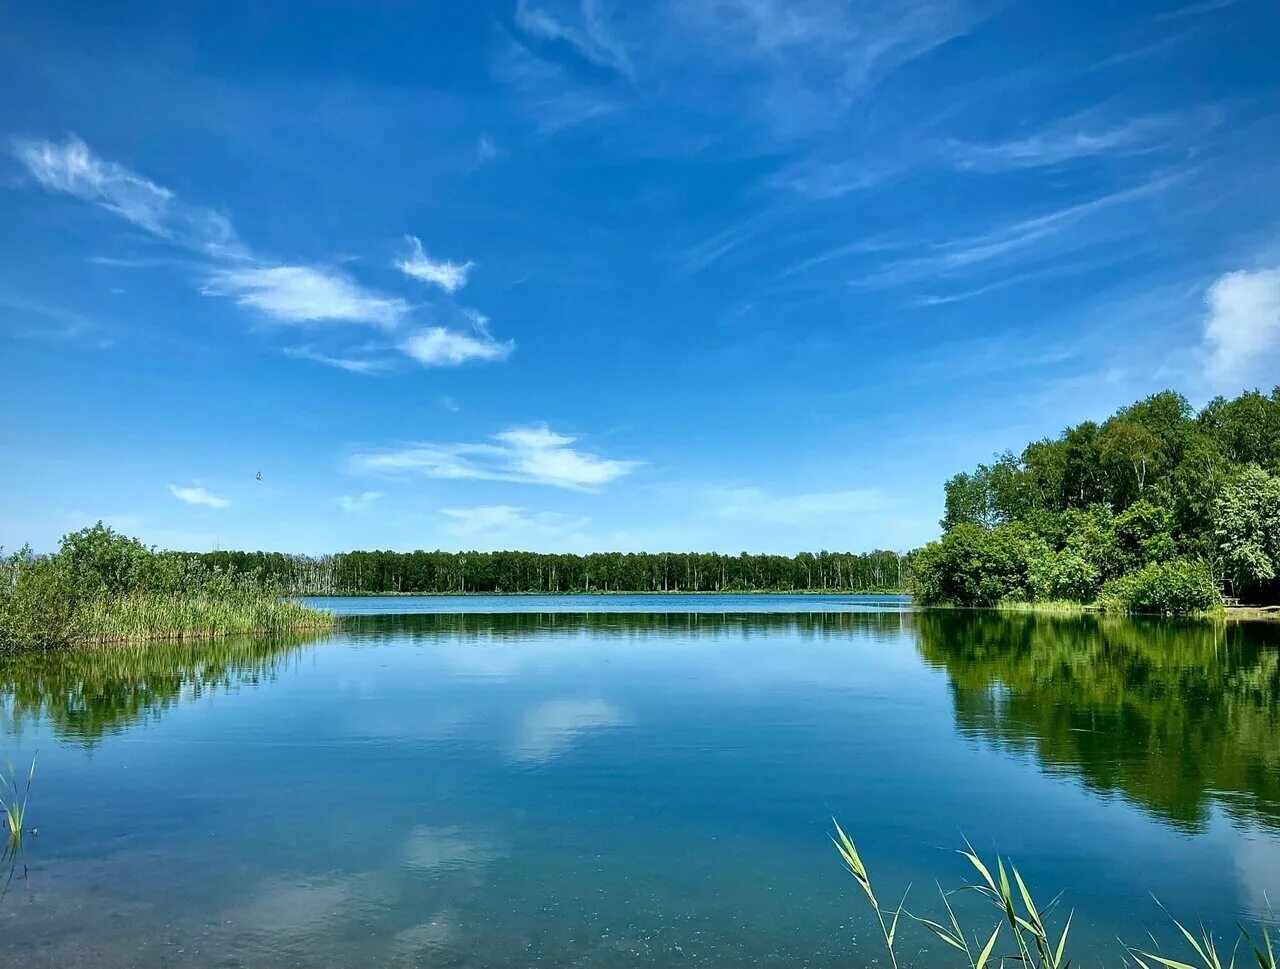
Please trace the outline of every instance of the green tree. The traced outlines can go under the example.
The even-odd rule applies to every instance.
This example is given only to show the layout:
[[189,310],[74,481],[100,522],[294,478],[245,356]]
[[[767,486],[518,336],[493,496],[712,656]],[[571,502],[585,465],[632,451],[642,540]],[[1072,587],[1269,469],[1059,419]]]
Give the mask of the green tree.
[[1245,468],[1224,490],[1216,505],[1216,533],[1225,574],[1232,579],[1238,590],[1257,590],[1273,584],[1280,573],[1280,479],[1254,464]]

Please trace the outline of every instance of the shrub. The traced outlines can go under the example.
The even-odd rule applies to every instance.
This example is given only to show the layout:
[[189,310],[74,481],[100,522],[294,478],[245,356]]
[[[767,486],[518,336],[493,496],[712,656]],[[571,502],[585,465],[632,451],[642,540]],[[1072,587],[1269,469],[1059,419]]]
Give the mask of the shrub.
[[1099,574],[1097,568],[1078,553],[1070,551],[1050,552],[1032,559],[1029,566],[1029,578],[1031,589],[1036,600],[1061,600],[1084,603],[1093,601],[1097,594],[1099,583]]
[[1212,610],[1221,606],[1221,599],[1216,582],[1204,563],[1183,558],[1150,563],[1140,569],[1105,583],[1100,596],[1101,605],[1108,611],[1167,614],[1193,613]]
[[1025,531],[1015,526],[1000,526],[989,530],[975,524],[960,524],[948,531],[941,540],[928,544],[913,556],[912,568],[916,584],[916,597],[925,604],[944,603],[966,606],[992,606],[1007,599],[1026,599],[1032,596],[1029,577],[1031,559],[1049,552],[1043,542],[1027,535]]

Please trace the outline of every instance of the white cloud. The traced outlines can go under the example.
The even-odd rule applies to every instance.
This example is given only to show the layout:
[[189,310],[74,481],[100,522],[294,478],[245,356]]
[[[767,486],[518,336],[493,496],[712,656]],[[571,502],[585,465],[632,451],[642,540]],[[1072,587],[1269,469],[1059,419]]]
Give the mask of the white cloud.
[[793,525],[818,520],[844,519],[884,509],[886,502],[880,489],[856,489],[816,492],[777,494],[758,488],[713,489],[710,495],[716,516],[776,524]]
[[448,529],[453,534],[467,537],[498,529],[507,529],[527,522],[523,508],[505,505],[458,508],[442,508],[441,513],[452,522]]
[[13,154],[39,183],[49,191],[65,193],[97,205],[160,237],[219,256],[240,258],[244,253],[229,220],[218,212],[182,204],[171,191],[117,163],[101,159],[77,136],[69,134],[63,143],[42,139],[18,139],[13,142]]
[[240,305],[253,307],[281,322],[299,324],[315,322],[345,322],[366,323],[385,328],[394,328],[409,310],[403,299],[374,294],[341,274],[312,267],[281,265],[261,267],[227,269],[215,273],[203,291],[207,294],[233,296]]
[[498,154],[498,149],[494,140],[491,135],[484,133],[478,138],[476,146],[476,165],[480,166],[496,158]]
[[517,26],[527,34],[546,40],[564,42],[573,48],[580,56],[593,63],[625,75],[632,74],[633,69],[626,51],[612,35],[607,21],[603,14],[599,0],[582,0],[576,3],[561,3],[560,18],[547,9],[536,7],[528,0],[517,0],[514,19]]
[[531,512],[521,507],[506,505],[441,508],[440,513],[446,520],[442,532],[473,550],[500,550],[520,548],[529,550],[583,548],[590,546],[592,541],[583,531],[589,523],[590,519],[553,512]]
[[973,143],[954,140],[946,144],[945,153],[956,167],[977,172],[996,173],[1009,170],[1050,166],[1096,156],[1134,154],[1154,151],[1166,144],[1170,136],[1185,134],[1190,126],[1189,119],[1172,115],[1146,116],[1111,125],[1102,124],[1095,112],[1086,112],[1063,120],[1024,137],[989,143]]
[[496,341],[486,331],[472,335],[440,327],[428,327],[408,337],[400,346],[403,352],[425,366],[454,366],[473,360],[493,361],[504,359],[515,349],[514,341]]
[[1207,290],[1206,303],[1209,311],[1204,328],[1204,341],[1208,354],[1205,371],[1214,383],[1235,388],[1269,374],[1273,380],[1280,362],[1280,267],[1251,271],[1230,272],[1218,278]]
[[452,294],[466,285],[470,271],[474,266],[473,262],[457,263],[446,260],[434,260],[427,255],[418,237],[409,235],[405,237],[410,247],[410,253],[394,263],[395,267],[405,274],[413,278],[436,285],[448,293]]
[[528,711],[522,720],[512,754],[518,762],[545,763],[569,751],[579,737],[591,731],[624,726],[630,721],[617,706],[600,699],[564,699],[540,703]]
[[347,512],[357,512],[367,509],[382,497],[381,492],[373,491],[366,491],[358,495],[340,495],[336,500],[340,507]]
[[380,372],[387,369],[387,364],[381,360],[367,359],[351,357],[338,357],[325,354],[308,347],[285,348],[284,354],[289,357],[313,362],[359,374],[368,375]]
[[491,443],[420,444],[397,450],[356,455],[350,462],[355,471],[386,473],[413,473],[439,479],[480,479],[542,484],[575,490],[593,490],[633,472],[642,462],[608,459],[570,447],[577,438],[552,432],[545,424],[514,428],[494,435]]
[[14,144],[14,155],[46,189],[71,195],[100,205],[110,211],[155,233],[162,234],[173,196],[171,191],[115,163],[106,161],[95,155],[81,139],[71,134],[63,144],[45,140],[17,140]]
[[230,502],[226,499],[211,493],[201,486],[195,485],[188,487],[182,487],[170,484],[167,489],[179,500],[190,505],[201,505],[216,509],[223,509],[229,507]]
[[[240,306],[256,310],[278,322],[296,325],[326,323],[370,325],[388,330],[396,329],[413,309],[404,299],[375,292],[337,270],[301,264],[282,264],[259,258],[239,242],[229,220],[222,214],[182,203],[173,192],[118,164],[98,157],[80,138],[70,134],[64,143],[41,140],[17,140],[12,145],[14,155],[41,186],[97,204],[174,245],[198,250],[205,258],[203,294],[234,298]],[[396,346],[376,347],[376,351],[398,350],[427,366],[455,365],[471,360],[502,360],[514,350],[515,342],[494,340],[482,315],[450,305],[447,309],[468,317],[473,333],[435,325],[405,336]],[[411,252],[395,264],[405,274],[437,286],[451,295],[464,286],[474,264],[431,260],[416,237],[408,236]],[[285,349],[286,355],[357,373],[371,374],[388,368],[387,360],[366,353],[327,353],[306,346]],[[112,257],[94,257],[97,262],[132,266],[156,264],[154,260],[122,260]],[[481,141],[481,155],[495,151],[487,134]]]
[[512,38],[497,50],[493,66],[495,76],[514,90],[542,133],[550,134],[611,115],[622,107],[622,103],[612,94],[600,92],[597,85],[589,85],[556,63],[540,58]]
[[962,275],[989,270],[994,265],[1007,266],[1047,261],[1051,256],[1064,266],[1063,255],[1114,244],[1138,230],[1134,218],[1102,220],[1117,210],[1157,196],[1181,180],[1187,172],[1175,172],[1154,177],[1132,186],[1032,217],[1015,218],[981,233],[920,245],[926,254],[888,260],[881,270],[856,281],[860,285],[871,287],[893,286],[944,275]]
[[981,18],[984,4],[950,0],[875,0],[851,5],[841,0],[691,0],[673,6],[676,15],[670,29],[680,38],[682,58],[692,63],[703,62],[733,75],[738,96],[745,96],[750,106],[779,137],[788,139],[839,126],[851,104],[892,72],[967,31]]

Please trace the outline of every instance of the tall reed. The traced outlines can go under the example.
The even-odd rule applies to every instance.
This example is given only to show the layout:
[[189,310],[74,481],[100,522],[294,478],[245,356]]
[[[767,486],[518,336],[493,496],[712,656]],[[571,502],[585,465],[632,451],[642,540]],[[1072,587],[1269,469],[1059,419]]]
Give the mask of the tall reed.
[[27,777],[25,786],[21,786],[12,764],[8,764],[8,775],[0,773],[0,806],[8,834],[8,841],[10,845],[20,841],[25,827],[26,807],[36,764],[34,756]]
[[[1044,906],[1037,903],[1017,867],[997,856],[994,871],[968,843],[959,852],[976,874],[976,880],[962,886],[960,891],[971,891],[992,904],[1000,913],[990,932],[975,933],[966,929],[952,906],[948,892],[940,891],[945,920],[933,920],[905,910],[905,898],[894,910],[882,910],[869,873],[855,845],[836,821],[832,840],[851,875],[867,897],[878,922],[892,967],[899,967],[897,927],[903,914],[958,953],[957,964],[973,969],[981,969],[994,964],[1015,964],[1025,969],[1069,969],[1072,960],[1067,956],[1067,942],[1075,912],[1069,912],[1059,931],[1050,930],[1047,919],[1058,904],[1059,897]],[[1234,969],[1237,950],[1242,942],[1250,947],[1259,969],[1280,969],[1273,937],[1277,930],[1273,915],[1272,923],[1256,926],[1257,937],[1243,926],[1229,958],[1225,962],[1214,935],[1201,924],[1197,935],[1176,919],[1172,921],[1190,947],[1192,963],[1133,946],[1124,946],[1123,964],[1131,960],[1141,969]],[[997,947],[1003,931],[1013,951],[999,954]]]

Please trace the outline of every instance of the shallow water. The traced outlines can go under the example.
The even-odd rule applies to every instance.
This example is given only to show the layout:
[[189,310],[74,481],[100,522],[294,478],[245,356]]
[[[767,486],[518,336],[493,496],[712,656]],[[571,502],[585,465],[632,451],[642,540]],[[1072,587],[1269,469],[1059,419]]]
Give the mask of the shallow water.
[[[980,851],[1012,854],[1038,895],[1067,894],[1078,961],[1116,963],[1116,934],[1143,943],[1148,928],[1169,939],[1151,891],[1174,911],[1228,930],[1280,893],[1280,627],[914,611],[900,601],[818,597],[609,597],[326,600],[354,614],[329,636],[0,657],[0,755],[22,770],[39,750],[21,858],[0,905],[0,966],[839,966],[883,964],[864,905],[826,838],[833,814],[858,841],[883,896],[895,898],[910,881],[915,911],[935,911],[934,878],[952,887],[966,874],[952,850],[967,836]],[[949,961],[925,937],[905,930],[904,947],[919,965]]]

